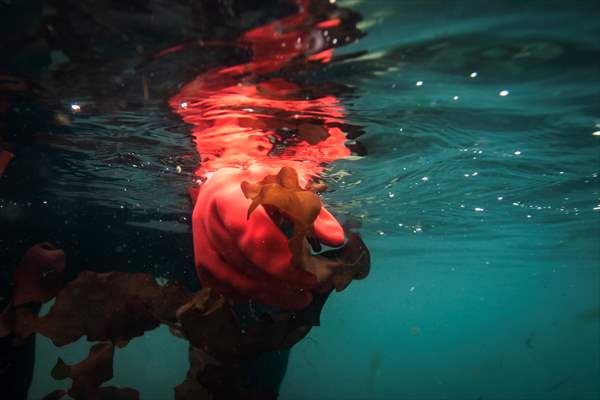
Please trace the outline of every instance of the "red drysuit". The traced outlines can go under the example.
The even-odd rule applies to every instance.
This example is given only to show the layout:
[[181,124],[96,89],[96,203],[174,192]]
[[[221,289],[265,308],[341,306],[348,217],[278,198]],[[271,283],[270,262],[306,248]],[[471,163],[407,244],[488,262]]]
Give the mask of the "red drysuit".
[[[293,66],[330,62],[333,51],[323,31],[340,24],[339,19],[313,16],[308,1],[300,1],[295,14],[246,32],[238,40],[239,44],[250,48],[253,57],[248,63],[208,71],[187,84],[170,101],[170,105],[191,127],[201,162],[196,174],[201,185],[196,195],[192,221],[196,269],[202,282],[234,299],[245,300],[250,299],[288,309],[301,309],[312,301],[311,292],[318,284],[314,275],[298,268],[290,268],[291,255],[286,238],[261,206],[247,218],[250,200],[245,198],[240,187],[242,181],[257,182],[267,175],[276,174],[282,166],[291,166],[297,170],[302,185],[323,172],[323,164],[349,155],[350,151],[344,144],[346,138],[339,126],[343,121],[344,111],[334,96],[307,97],[302,87],[272,75]],[[315,223],[315,236],[324,244],[338,246],[344,243],[343,229],[331,214],[323,208]]]

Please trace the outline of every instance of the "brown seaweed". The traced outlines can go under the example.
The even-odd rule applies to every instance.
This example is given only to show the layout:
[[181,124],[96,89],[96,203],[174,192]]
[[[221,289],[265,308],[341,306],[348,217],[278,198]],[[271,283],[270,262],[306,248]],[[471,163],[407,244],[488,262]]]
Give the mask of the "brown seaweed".
[[90,387],[96,387],[113,378],[113,364],[114,346],[110,343],[99,343],[92,346],[86,359],[76,364],[68,366],[60,357],[52,370],[51,374],[54,379],[61,380],[68,378],[73,379],[73,386],[71,390],[77,391]]
[[[359,235],[352,233],[347,243],[341,248],[324,252],[315,256],[309,254],[307,237],[303,237],[301,267],[308,269],[306,259],[317,269],[313,272],[330,283],[314,293],[314,300],[306,309],[293,313],[263,314],[257,322],[242,329],[227,299],[207,287],[194,294],[180,284],[172,283],[160,286],[150,274],[114,272],[106,273],[83,272],[57,293],[55,303],[47,314],[39,319],[30,306],[52,298],[61,285],[64,271],[64,255],[61,251],[43,246],[32,248],[23,259],[15,276],[15,295],[21,305],[15,306],[12,301],[0,317],[0,334],[14,332],[18,342],[36,331],[48,337],[58,346],[74,342],[84,335],[91,341],[110,341],[93,346],[87,359],[70,367],[59,359],[51,374],[58,379],[73,378],[72,387],[67,391],[57,390],[47,395],[45,399],[60,399],[67,394],[74,399],[109,400],[134,400],[139,398],[138,392],[130,388],[100,387],[111,378],[114,346],[124,346],[133,338],[139,336],[163,323],[169,326],[173,332],[189,340],[194,353],[186,379],[175,388],[176,399],[276,398],[274,394],[254,392],[244,387],[239,365],[242,359],[253,357],[264,352],[288,349],[306,336],[312,327],[319,325],[319,316],[332,287],[342,291],[353,279],[362,279],[369,273],[370,256]],[[289,187],[288,176],[283,175],[281,182]]]
[[152,310],[152,306],[161,295],[161,290],[154,278],[147,274],[133,274],[114,272],[99,274],[85,271],[81,273],[59,293],[54,304],[47,315],[39,319],[38,332],[50,338],[59,347],[75,341],[85,334],[90,341],[110,341],[120,347],[125,346],[131,338],[143,335],[145,331],[151,330],[160,325]]
[[38,332],[52,339],[55,344],[59,346],[73,342],[85,334],[88,340],[109,340],[119,347],[125,346],[132,338],[140,336],[162,323],[172,326],[177,323],[176,312],[181,306],[192,299],[193,295],[188,289],[177,283],[169,283],[161,287],[151,275],[142,273],[134,274],[115,272],[101,274],[90,272],[82,272],[77,278],[66,286],[57,297],[56,302],[47,315],[38,321]]
[[109,341],[120,347],[126,345],[129,340],[157,327],[161,322],[181,331],[182,335],[194,346],[203,349],[212,355],[225,359],[256,354],[266,351],[288,348],[305,336],[320,312],[323,303],[308,307],[317,311],[308,314],[305,310],[302,315],[310,315],[309,321],[287,313],[264,317],[254,326],[242,330],[225,298],[208,288],[203,289],[194,295],[178,284],[170,284],[160,287],[150,275],[144,274],[82,272],[76,279],[68,284],[58,295],[55,303],[47,314],[39,319],[26,307],[13,308],[11,313],[4,314],[19,336],[26,337],[36,331],[51,339],[58,346],[69,344],[86,335],[89,341]]
[[[72,378],[72,386],[68,391],[68,395],[77,400],[82,399],[89,400],[134,400],[139,399],[139,394],[136,390],[128,388],[104,387],[99,386],[113,378],[113,366],[114,346],[110,343],[98,343],[91,347],[88,357],[84,360],[76,364],[68,366],[60,357],[51,372],[52,377],[58,380]],[[54,391],[55,396],[59,396],[61,391]]]
[[[248,210],[248,218],[260,204],[268,211],[275,209],[289,219],[293,224],[293,234],[289,240],[289,247],[292,254],[292,267],[299,265],[301,256],[304,250],[303,242],[308,234],[312,232],[314,222],[321,211],[321,201],[318,195],[312,190],[303,189],[299,184],[298,175],[295,169],[290,167],[283,167],[277,175],[268,175],[257,183],[241,182],[241,188],[245,197],[252,200]],[[311,186],[307,189],[320,189],[324,187],[320,186]]]
[[320,245],[311,239],[315,221],[321,210],[321,200],[314,192],[323,191],[326,187],[320,184],[308,185],[304,190],[299,184],[297,171],[290,167],[282,167],[277,175],[266,176],[263,180],[257,183],[242,182],[241,187],[245,196],[252,200],[248,210],[248,217],[260,204],[273,216],[274,210],[290,220],[293,224],[293,233],[289,240],[289,247],[292,254],[292,267],[298,266],[314,274],[320,283],[326,286],[330,284],[338,291],[344,290],[353,279],[362,279],[367,276],[370,268],[370,256],[366,246],[358,234],[350,233],[349,240],[342,248],[323,253],[316,256],[311,255],[310,246],[314,249],[320,249]]

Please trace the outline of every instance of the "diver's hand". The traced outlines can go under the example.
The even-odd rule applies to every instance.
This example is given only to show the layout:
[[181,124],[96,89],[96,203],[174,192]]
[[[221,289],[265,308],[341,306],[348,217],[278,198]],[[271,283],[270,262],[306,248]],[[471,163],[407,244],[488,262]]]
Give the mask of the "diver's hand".
[[[287,238],[271,219],[262,206],[258,207],[247,219],[248,209],[251,201],[244,196],[240,186],[242,181],[258,182],[265,176],[278,173],[264,168],[253,167],[245,170],[230,168],[223,168],[212,174],[202,186],[199,191],[192,217],[196,268],[201,282],[236,300],[244,300],[251,299],[257,302],[276,306],[286,309],[300,309],[306,307],[312,300],[311,290],[319,285],[319,280],[312,274],[299,268],[291,268],[292,255],[289,249]],[[337,220],[322,207],[321,211],[314,224],[314,234],[321,243],[331,246],[341,246],[344,241],[344,232]]]

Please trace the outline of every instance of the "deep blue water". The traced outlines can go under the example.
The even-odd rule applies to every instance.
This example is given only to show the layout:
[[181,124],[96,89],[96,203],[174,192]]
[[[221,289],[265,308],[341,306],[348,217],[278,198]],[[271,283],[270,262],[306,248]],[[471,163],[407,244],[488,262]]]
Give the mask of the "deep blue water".
[[[337,55],[366,51],[364,55],[335,62],[321,70],[306,72],[306,80],[340,83],[353,89],[341,102],[348,111],[348,122],[362,127],[368,155],[335,162],[325,176],[332,190],[324,196],[329,209],[339,215],[351,215],[372,253],[371,276],[330,297],[318,327],[293,349],[281,390],[281,399],[596,399],[600,397],[600,180],[600,9],[593,1],[488,2],[338,1],[339,5],[351,8],[364,16],[359,26],[368,34],[356,43],[336,50]],[[63,178],[60,184],[35,195],[35,202],[50,198],[49,208],[81,207],[84,216],[93,206],[103,210],[97,225],[106,225],[106,219],[124,220],[129,227],[142,227],[151,241],[142,244],[134,237],[127,244],[141,254],[161,246],[159,239],[182,244],[180,253],[150,258],[140,268],[165,277],[194,276],[182,271],[178,260],[189,260],[189,204],[185,194],[190,175],[174,173],[173,166],[183,164],[176,157],[190,150],[187,128],[175,118],[165,119],[161,99],[143,109],[104,114],[94,98],[73,97],[64,99],[65,110],[73,102],[92,105],[74,118],[71,133],[75,142],[90,137],[97,145],[92,151],[80,147],[60,162],[49,161]],[[170,398],[171,388],[181,381],[187,369],[187,344],[162,329],[144,335],[116,354],[114,384],[138,388],[144,399]],[[57,351],[46,338],[38,338],[38,358],[30,398],[37,398],[59,386],[47,375],[58,353],[68,362],[80,359],[88,352],[84,341]],[[17,219],[22,206],[4,204]],[[147,142],[114,138],[137,137],[142,130]],[[193,172],[196,160],[191,160],[183,172]],[[115,152],[122,155],[108,165]],[[122,234],[114,245],[123,246]]]

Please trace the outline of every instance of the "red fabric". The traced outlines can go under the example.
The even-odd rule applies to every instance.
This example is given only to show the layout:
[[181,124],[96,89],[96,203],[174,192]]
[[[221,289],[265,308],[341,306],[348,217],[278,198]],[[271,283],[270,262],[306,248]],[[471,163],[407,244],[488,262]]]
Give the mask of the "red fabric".
[[[317,286],[316,277],[310,273],[290,266],[292,255],[288,247],[288,239],[275,225],[262,207],[258,207],[247,220],[247,214],[250,201],[244,197],[240,185],[243,180],[256,181],[270,173],[263,167],[254,166],[243,170],[236,168],[223,168],[213,174],[203,185],[199,192],[192,216],[193,226],[195,259],[201,281],[234,299],[243,300],[250,298],[262,303],[270,304],[289,309],[299,309],[308,305],[313,298],[309,291]],[[332,215],[323,208],[315,223],[315,234],[322,243],[334,246],[340,246],[344,240],[344,232]]]
[[[312,61],[330,62],[332,51],[316,48],[310,40],[318,29],[339,24],[339,20],[317,21],[308,13],[308,1],[301,1],[297,13],[267,25],[248,31],[238,41],[252,49],[253,56],[250,63],[208,71],[184,86],[170,101],[170,105],[192,128],[192,134],[202,161],[195,174],[205,180],[199,190],[191,192],[195,205],[192,218],[196,267],[201,281],[234,299],[251,299],[285,308],[296,309],[305,307],[312,299],[310,292],[318,283],[311,273],[290,267],[291,256],[286,238],[260,206],[247,220],[247,212],[250,202],[242,193],[240,185],[243,180],[257,182],[267,175],[277,173],[282,166],[290,166],[298,171],[301,183],[305,184],[323,171],[323,164],[350,155],[349,149],[344,146],[345,134],[336,126],[343,121],[344,111],[334,96],[306,99],[301,94],[302,87],[278,78],[265,79],[264,73],[277,71],[292,63]],[[343,245],[344,235],[342,228],[332,215],[323,208],[315,224],[315,234],[323,243],[334,246]],[[274,141],[285,141],[281,134],[282,128],[308,134],[307,139],[298,134],[291,142],[274,149]]]

